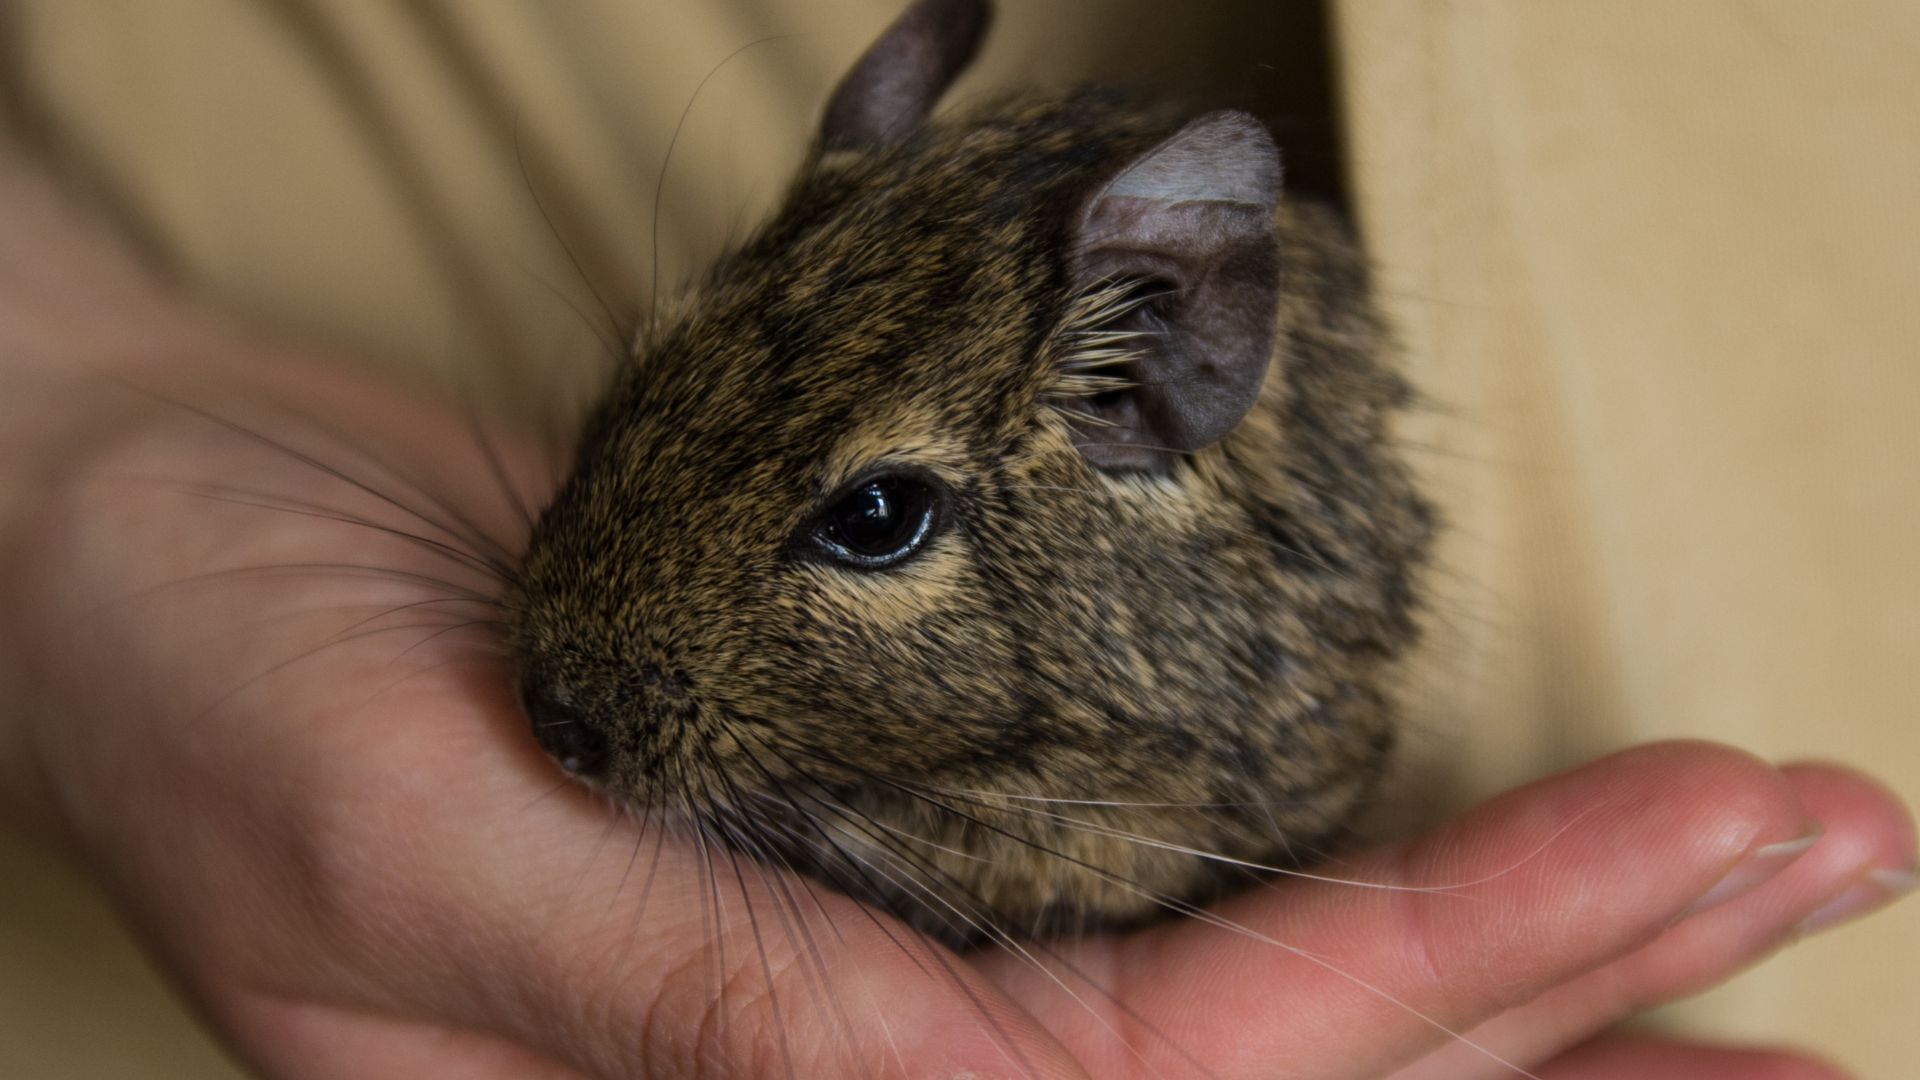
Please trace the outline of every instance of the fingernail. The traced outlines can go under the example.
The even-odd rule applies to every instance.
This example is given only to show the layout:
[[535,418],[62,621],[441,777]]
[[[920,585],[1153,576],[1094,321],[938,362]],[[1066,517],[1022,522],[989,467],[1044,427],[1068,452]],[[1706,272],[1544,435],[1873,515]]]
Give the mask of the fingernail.
[[1811,831],[1801,837],[1760,846],[1751,851],[1716,884],[1689,907],[1681,917],[1685,918],[1719,905],[1747,892],[1774,876],[1814,846],[1823,834],[1823,828],[1816,824]]
[[1860,916],[1920,888],[1920,870],[1879,868],[1866,871],[1860,878],[1798,924],[1795,929],[1796,935],[1808,935]]

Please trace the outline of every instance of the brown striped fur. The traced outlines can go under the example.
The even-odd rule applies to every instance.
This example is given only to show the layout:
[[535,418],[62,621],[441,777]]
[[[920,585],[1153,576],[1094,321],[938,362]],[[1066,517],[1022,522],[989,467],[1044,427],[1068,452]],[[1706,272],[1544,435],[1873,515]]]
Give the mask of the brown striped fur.
[[[793,863],[957,945],[981,939],[985,922],[1020,934],[1123,924],[1212,894],[1247,871],[1179,848],[1265,864],[1286,863],[1339,828],[1370,789],[1392,740],[1382,669],[1414,636],[1415,583],[1432,523],[1385,434],[1405,400],[1353,241],[1326,211],[1283,203],[1275,219],[1280,265],[1275,347],[1257,405],[1227,439],[1154,470],[1099,470],[1077,448],[1074,374],[1087,302],[1073,282],[1073,229],[1086,200],[1122,167],[1178,129],[1181,118],[1110,91],[1086,90],[1055,99],[1007,101],[876,146],[816,152],[777,214],[643,337],[583,436],[574,472],[540,521],[510,605],[520,677],[559,691],[610,743],[603,790],[704,830],[752,856]],[[794,539],[842,483],[881,464],[919,468],[950,488],[945,526],[921,555],[882,571],[858,571],[806,556]]]

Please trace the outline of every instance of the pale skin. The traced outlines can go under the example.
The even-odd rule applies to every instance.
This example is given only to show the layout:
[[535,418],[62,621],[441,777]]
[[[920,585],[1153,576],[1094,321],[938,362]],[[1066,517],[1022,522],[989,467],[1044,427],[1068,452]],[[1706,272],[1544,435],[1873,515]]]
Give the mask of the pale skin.
[[[826,891],[644,829],[568,783],[530,738],[482,627],[435,631],[488,612],[451,601],[380,613],[449,592],[402,574],[485,588],[486,576],[406,539],[288,509],[320,505],[426,531],[349,484],[190,412],[125,389],[130,382],[255,425],[286,418],[261,404],[291,399],[341,433],[301,444],[360,477],[384,476],[355,452],[429,479],[503,539],[525,524],[485,471],[459,409],[411,397],[325,357],[237,335],[152,287],[87,235],[49,227],[34,194],[9,177],[0,194],[0,548],[8,615],[0,636],[0,813],[90,870],[207,1024],[257,1073],[282,1077],[951,1076],[1494,1077],[1520,1075],[1502,1061],[1557,1080],[1840,1076],[1833,1068],[1789,1051],[1724,1048],[1604,1033],[1632,1013],[1716,984],[1805,932],[1889,902],[1914,869],[1914,828],[1898,799],[1859,772],[1820,763],[1777,766],[1721,745],[1671,743],[1637,748],[1510,792],[1421,837],[1353,855],[1330,870],[1349,883],[1283,879],[1216,908],[1235,928],[1191,920],[1055,947],[1044,972],[1005,951],[953,957]],[[511,471],[537,497],[540,456],[506,446]]]

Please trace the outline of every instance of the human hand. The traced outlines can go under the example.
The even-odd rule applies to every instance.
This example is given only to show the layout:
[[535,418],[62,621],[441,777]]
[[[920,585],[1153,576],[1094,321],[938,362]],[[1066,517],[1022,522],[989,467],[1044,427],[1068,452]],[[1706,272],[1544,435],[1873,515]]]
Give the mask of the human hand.
[[[1887,899],[1914,863],[1912,827],[1895,800],[1863,777],[1826,765],[1778,769],[1726,748],[1680,744],[1640,748],[1506,795],[1422,839],[1359,855],[1321,872],[1345,880],[1282,879],[1191,918],[1128,935],[955,957],[827,890],[642,827],[575,788],[537,750],[506,688],[488,601],[526,523],[461,419],[319,360],[232,335],[172,305],[125,268],[104,275],[72,236],[27,244],[22,231],[55,219],[6,191],[0,210],[0,592],[10,599],[0,641],[0,810],[86,863],[199,1010],[249,1066],[275,1076],[966,1075],[1457,1077],[1518,1075],[1503,1059],[1552,1077],[1831,1076],[1796,1058],[1645,1041],[1580,1042],[1626,1014],[1715,983],[1807,928]],[[536,454],[509,447],[504,470],[521,490],[548,483]],[[213,415],[123,390],[131,382]],[[1715,887],[1732,873],[1751,888],[1737,897]],[[1790,859],[1817,822],[1825,835]]]
[[[575,788],[537,751],[506,689],[487,600],[524,524],[458,418],[237,338],[194,341],[195,364],[256,388],[206,415],[162,402],[61,474],[12,564],[14,682],[29,705],[23,749],[46,776],[52,817],[197,1006],[249,1065],[271,1075],[919,1075],[1516,1076],[1828,1076],[1826,1068],[1790,1057],[1643,1041],[1582,1042],[1633,1011],[1708,987],[1830,916],[1889,900],[1914,862],[1906,813],[1871,781],[1834,766],[1775,767],[1702,743],[1642,747],[1505,795],[1421,839],[1354,856],[1314,879],[1278,880],[1191,918],[1128,934],[956,957],[836,894],[642,826]],[[292,412],[247,412],[265,397],[293,398],[351,438],[305,426]],[[538,484],[533,455],[511,452],[516,485]]]

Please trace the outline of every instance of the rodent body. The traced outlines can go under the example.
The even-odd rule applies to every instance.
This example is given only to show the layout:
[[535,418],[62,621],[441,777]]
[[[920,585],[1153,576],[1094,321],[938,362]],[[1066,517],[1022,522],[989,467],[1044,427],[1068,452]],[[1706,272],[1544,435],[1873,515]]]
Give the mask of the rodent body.
[[[1354,244],[1329,213],[1278,201],[1278,161],[1266,132],[1239,113],[1184,119],[1105,90],[1001,103],[957,120],[922,121],[985,27],[980,3],[926,1],[912,7],[841,85],[818,146],[780,212],[642,340],[584,433],[574,471],[540,521],[510,601],[518,678],[537,736],[585,781],[753,856],[807,870],[949,942],[1120,925],[1204,899],[1257,865],[1286,863],[1338,830],[1375,782],[1392,740],[1382,669],[1409,643],[1431,517],[1386,438],[1386,423],[1405,400]],[[884,539],[896,519],[919,531],[879,557],[842,543],[846,520]]]

